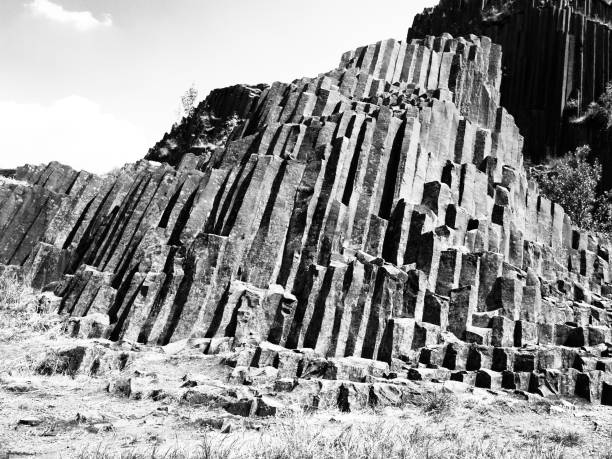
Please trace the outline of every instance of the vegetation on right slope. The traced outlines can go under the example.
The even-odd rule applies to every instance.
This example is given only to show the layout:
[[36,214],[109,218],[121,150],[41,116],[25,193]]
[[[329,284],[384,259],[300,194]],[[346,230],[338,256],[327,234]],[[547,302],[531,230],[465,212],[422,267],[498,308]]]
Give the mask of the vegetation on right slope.
[[591,151],[589,146],[585,145],[544,166],[531,167],[530,176],[538,182],[541,193],[550,200],[561,205],[574,223],[583,229],[608,234],[612,233],[612,195],[610,191],[598,193],[598,189],[602,175],[602,167],[597,159],[590,160],[589,155]]

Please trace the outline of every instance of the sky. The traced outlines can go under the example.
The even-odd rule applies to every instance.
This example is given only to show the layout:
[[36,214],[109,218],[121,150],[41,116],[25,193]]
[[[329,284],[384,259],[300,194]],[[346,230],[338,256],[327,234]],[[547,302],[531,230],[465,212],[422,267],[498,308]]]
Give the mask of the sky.
[[404,39],[414,15],[426,7],[436,4],[434,0],[230,0],[0,0],[0,170],[28,163],[38,164],[56,160],[75,168],[101,173],[142,158],[153,144],[162,137],[176,119],[181,95],[194,83],[201,99],[213,89],[239,83],[255,84],[288,81],[305,76],[315,76],[336,67],[344,51],[387,38]]

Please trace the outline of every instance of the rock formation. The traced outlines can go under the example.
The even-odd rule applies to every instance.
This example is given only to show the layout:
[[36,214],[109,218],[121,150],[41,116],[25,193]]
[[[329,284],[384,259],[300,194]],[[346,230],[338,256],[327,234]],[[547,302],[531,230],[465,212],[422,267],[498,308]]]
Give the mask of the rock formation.
[[[539,195],[536,184],[528,182],[523,167],[523,139],[513,117],[501,106],[502,48],[483,35],[454,38],[447,33],[408,41],[386,40],[344,53],[338,68],[317,77],[257,87],[240,85],[214,91],[189,118],[166,135],[144,160],[101,178],[57,164],[20,167],[0,185],[0,264],[20,266],[35,287],[53,291],[62,298],[58,311],[73,316],[108,315],[105,338],[161,345],[186,339],[221,340],[238,349],[256,347],[255,355],[277,363],[284,349],[309,349],[310,359],[347,372],[345,356],[386,379],[455,379],[485,387],[584,397],[592,402],[612,404],[612,296],[609,242],[577,230],[560,206]],[[230,133],[227,120],[238,122]]]
[[475,33],[484,34],[503,47],[504,51],[501,104],[514,116],[526,140],[525,153],[536,160],[542,160],[548,155],[559,155],[589,140],[604,167],[604,180],[606,188],[612,187],[612,163],[610,135],[600,133],[598,128],[585,130],[570,123],[571,118],[584,114],[590,103],[598,100],[612,78],[612,8],[606,0],[441,0],[438,6],[426,10],[415,18],[414,23],[408,34],[408,40],[431,34],[449,33],[456,35]]

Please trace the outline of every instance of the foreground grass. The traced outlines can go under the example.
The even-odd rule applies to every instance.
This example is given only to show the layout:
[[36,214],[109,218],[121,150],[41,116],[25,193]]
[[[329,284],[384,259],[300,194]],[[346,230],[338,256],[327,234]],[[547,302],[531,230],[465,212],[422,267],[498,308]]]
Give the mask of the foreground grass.
[[82,453],[79,457],[85,459],[107,459],[119,457],[127,459],[187,458],[210,459],[333,459],[340,458],[363,459],[390,459],[455,458],[460,459],[511,458],[558,459],[576,457],[565,446],[536,438],[521,445],[510,445],[501,438],[486,439],[476,432],[463,432],[452,430],[432,433],[421,427],[414,427],[397,422],[382,421],[377,423],[347,426],[339,431],[322,426],[316,427],[300,422],[284,424],[263,434],[257,439],[247,441],[228,438],[220,439],[213,435],[202,440],[200,446],[189,452],[180,448],[154,449],[142,452],[132,451],[119,455],[100,447],[92,451]]
[[119,457],[126,459],[156,459],[161,458],[184,459],[402,459],[440,458],[467,459],[501,458],[566,459],[580,456],[612,459],[611,431],[599,438],[591,438],[587,432],[567,429],[558,423],[551,423],[542,415],[533,413],[525,418],[526,431],[509,429],[504,433],[507,423],[506,417],[514,414],[497,411],[497,416],[491,414],[495,407],[482,411],[478,402],[468,408],[455,400],[461,408],[444,408],[444,416],[437,410],[431,410],[431,401],[410,410],[398,410],[397,415],[369,413],[358,413],[346,416],[339,413],[326,418],[296,414],[276,419],[258,432],[236,432],[225,436],[213,430],[203,433],[196,447],[186,448],[181,445],[119,452],[110,445],[97,447],[82,452],[79,457],[83,459],[107,459]]

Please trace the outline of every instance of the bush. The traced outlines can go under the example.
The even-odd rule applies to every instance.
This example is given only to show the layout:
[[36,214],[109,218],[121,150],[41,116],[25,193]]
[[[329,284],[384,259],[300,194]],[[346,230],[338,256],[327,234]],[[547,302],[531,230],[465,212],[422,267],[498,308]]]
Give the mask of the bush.
[[604,209],[604,201],[597,194],[597,188],[601,178],[602,168],[598,161],[589,162],[587,158],[591,149],[587,146],[583,146],[561,158],[553,160],[548,166],[537,168],[532,168],[531,175],[538,182],[541,194],[562,206],[573,222],[582,228],[597,231],[596,224],[602,220],[598,215],[593,215],[597,210],[601,213]]
[[553,160],[548,166],[535,166],[530,169],[530,176],[538,182],[542,195],[562,206],[574,223],[583,229],[601,233],[609,237],[612,235],[612,190],[601,193],[597,192],[603,170],[597,159],[589,161],[590,148],[585,145],[561,158]]
[[593,209],[593,213],[594,227],[595,231],[602,233],[608,237],[612,236],[612,190],[609,190],[597,196]]
[[609,129],[612,125],[612,82],[608,82],[603,93],[602,93],[597,101],[589,104],[583,116],[574,120],[574,122],[579,123],[583,122],[591,124],[603,130]]

